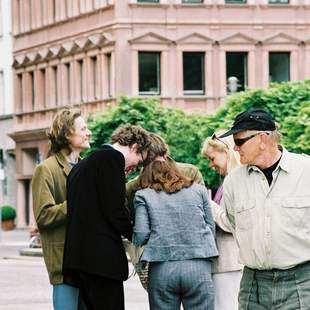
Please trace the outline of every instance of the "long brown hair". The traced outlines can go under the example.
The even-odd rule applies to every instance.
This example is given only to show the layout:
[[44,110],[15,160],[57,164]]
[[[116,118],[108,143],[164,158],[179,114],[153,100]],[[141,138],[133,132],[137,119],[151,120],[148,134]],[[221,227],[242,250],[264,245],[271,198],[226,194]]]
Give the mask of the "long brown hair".
[[157,191],[164,191],[168,193],[174,193],[179,191],[183,188],[191,186],[194,180],[188,178],[180,173],[178,169],[174,163],[167,160],[165,161],[159,161],[155,160],[151,162],[151,163],[144,167],[143,171],[139,179],[141,188],[151,188]]
[[74,133],[74,123],[75,119],[81,116],[81,111],[78,109],[70,108],[66,108],[59,111],[55,116],[51,127],[47,133],[49,139],[50,145],[50,149],[48,155],[48,157],[64,149],[69,155],[72,151],[71,144],[69,140],[69,135]]

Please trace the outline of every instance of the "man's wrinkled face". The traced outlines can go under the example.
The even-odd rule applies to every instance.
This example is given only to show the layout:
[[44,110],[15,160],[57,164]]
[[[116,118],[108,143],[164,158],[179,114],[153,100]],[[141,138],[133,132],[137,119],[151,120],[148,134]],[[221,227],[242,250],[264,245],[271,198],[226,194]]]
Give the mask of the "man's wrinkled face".
[[240,160],[241,164],[251,164],[255,165],[256,161],[257,158],[260,153],[260,141],[261,143],[260,137],[261,133],[252,134],[252,135],[248,133],[245,131],[241,132],[239,132],[233,135],[233,136],[235,143],[234,150],[238,152],[240,156]]

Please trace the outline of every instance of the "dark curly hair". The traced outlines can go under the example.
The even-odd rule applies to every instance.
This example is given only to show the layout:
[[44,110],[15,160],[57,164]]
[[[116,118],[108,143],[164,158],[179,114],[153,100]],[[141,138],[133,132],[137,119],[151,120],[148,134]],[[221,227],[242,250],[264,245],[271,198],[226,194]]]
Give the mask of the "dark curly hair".
[[69,139],[68,140],[69,135],[74,133],[74,123],[75,119],[81,116],[81,111],[78,109],[71,109],[67,108],[58,112],[55,116],[51,127],[47,133],[47,135],[50,141],[50,149],[48,155],[50,156],[64,149],[69,155],[72,151],[71,145]]
[[110,141],[111,144],[118,143],[121,145],[126,146],[131,146],[136,143],[137,145],[137,151],[139,152],[143,152],[143,151],[148,149],[150,144],[150,140],[149,133],[144,129],[142,127],[136,126],[130,124],[126,124],[124,125],[119,127],[113,132],[111,136]]

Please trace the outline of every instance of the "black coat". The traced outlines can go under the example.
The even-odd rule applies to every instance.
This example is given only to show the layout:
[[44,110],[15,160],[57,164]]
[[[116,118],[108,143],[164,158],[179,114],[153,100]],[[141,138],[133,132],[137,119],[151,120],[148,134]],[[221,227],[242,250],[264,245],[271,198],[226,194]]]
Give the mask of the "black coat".
[[125,208],[125,162],[124,155],[110,146],[106,145],[101,150],[97,151],[74,166],[69,175],[67,181],[67,201],[68,217],[66,238],[63,265],[63,271],[64,275],[69,277],[77,271],[81,271],[96,275],[123,281],[128,278],[128,264],[121,236],[124,236],[131,240],[132,236],[132,225],[128,213]]

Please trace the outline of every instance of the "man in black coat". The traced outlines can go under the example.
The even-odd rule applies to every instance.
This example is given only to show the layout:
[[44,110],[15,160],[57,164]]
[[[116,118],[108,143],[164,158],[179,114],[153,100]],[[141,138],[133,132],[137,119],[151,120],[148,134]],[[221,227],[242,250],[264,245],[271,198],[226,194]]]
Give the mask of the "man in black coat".
[[87,306],[88,310],[119,310],[124,309],[124,296],[123,283],[128,277],[128,264],[122,241],[121,235],[131,240],[132,236],[132,224],[128,213],[125,207],[125,176],[138,165],[142,163],[147,156],[149,143],[149,134],[140,127],[128,125],[119,128],[112,134],[110,144],[105,145],[100,149],[74,166],[67,180],[67,201],[68,219],[63,266],[63,272],[67,283],[78,286]]

